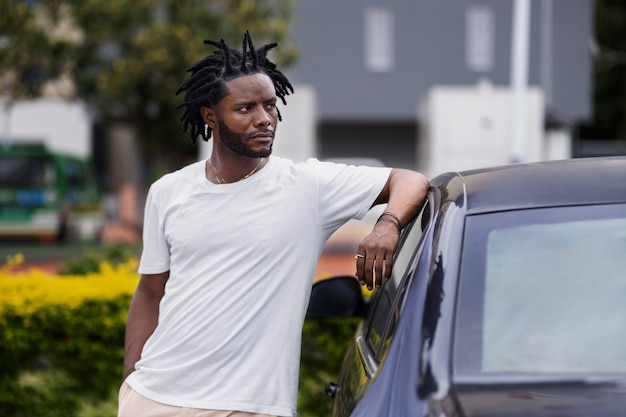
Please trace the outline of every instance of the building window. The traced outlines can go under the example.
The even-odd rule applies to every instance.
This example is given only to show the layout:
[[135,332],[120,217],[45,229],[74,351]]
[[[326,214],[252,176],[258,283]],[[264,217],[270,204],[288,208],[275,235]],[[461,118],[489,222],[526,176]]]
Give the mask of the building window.
[[367,7],[364,13],[364,61],[366,69],[372,72],[388,72],[392,70],[394,66],[394,17],[392,13],[388,8],[382,7]]
[[495,32],[493,11],[489,8],[485,6],[471,6],[467,9],[466,16],[466,65],[470,70],[480,72],[487,72],[493,70],[494,52],[494,36]]

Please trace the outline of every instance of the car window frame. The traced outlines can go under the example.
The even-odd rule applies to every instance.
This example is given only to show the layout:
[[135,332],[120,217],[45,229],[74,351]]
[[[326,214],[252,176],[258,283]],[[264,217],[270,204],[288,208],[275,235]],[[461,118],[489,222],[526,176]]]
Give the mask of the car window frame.
[[[420,255],[423,248],[424,238],[434,219],[434,194],[430,191],[425,202],[414,220],[403,229],[398,249],[394,257],[394,261],[405,246],[415,227],[420,227],[420,235],[407,263],[405,269],[401,272],[402,276],[393,295],[393,299],[390,300],[389,307],[383,318],[384,324],[380,333],[380,340],[375,347],[369,341],[375,317],[379,311],[382,296],[386,293],[390,281],[384,283],[374,294],[368,315],[362,327],[358,343],[363,362],[372,374],[383,360],[393,339],[394,332],[403,307],[408,286],[413,275]],[[393,273],[397,273],[396,268]]]
[[[483,309],[468,308],[468,299],[478,299],[484,308],[484,277],[478,278],[479,273],[475,269],[482,270],[481,267],[468,267],[468,265],[462,265],[459,272],[458,304],[455,313],[454,340],[452,348],[453,372],[456,380],[475,380],[492,378],[498,372],[490,372],[481,369],[481,356],[483,351],[482,340],[480,340],[480,329],[475,326],[483,323]],[[526,212],[524,220],[532,219],[530,215],[536,216],[533,223],[529,222],[523,224],[542,224],[559,223],[554,220],[584,219],[587,215],[586,210],[606,209],[612,210],[624,207],[624,203],[613,203],[609,204],[595,204],[571,206],[542,207],[511,211],[502,214]],[[471,257],[465,247],[470,247],[470,243],[466,235],[463,242],[462,257]],[[525,372],[516,371],[509,374],[524,375],[541,375],[543,371]],[[503,212],[483,213],[467,216],[474,218],[497,215]],[[568,213],[565,217],[557,215],[555,210],[560,208],[568,209]],[[503,221],[495,225],[506,225],[509,220],[505,217]],[[497,226],[492,226],[485,234],[491,230],[497,230]],[[533,214],[542,212],[542,216]],[[471,280],[466,277],[473,276]]]

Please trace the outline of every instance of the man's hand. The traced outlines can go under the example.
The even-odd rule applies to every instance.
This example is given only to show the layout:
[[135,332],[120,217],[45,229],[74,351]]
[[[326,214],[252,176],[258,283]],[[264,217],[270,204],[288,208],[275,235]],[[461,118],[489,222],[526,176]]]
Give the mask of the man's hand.
[[356,276],[362,285],[366,285],[371,290],[375,285],[378,289],[384,281],[390,278],[393,266],[393,258],[399,243],[399,228],[395,223],[382,217],[375,225],[371,233],[367,235],[359,245],[357,250],[356,261]]
[[392,169],[387,182],[376,199],[374,205],[387,203],[386,210],[381,216],[371,232],[359,245],[356,256],[356,275],[362,285],[366,285],[371,290],[374,286],[381,287],[383,280],[388,280],[391,276],[393,265],[393,258],[399,244],[399,231],[405,226],[417,215],[425,200],[430,186],[429,182],[423,174],[414,171],[403,169]]

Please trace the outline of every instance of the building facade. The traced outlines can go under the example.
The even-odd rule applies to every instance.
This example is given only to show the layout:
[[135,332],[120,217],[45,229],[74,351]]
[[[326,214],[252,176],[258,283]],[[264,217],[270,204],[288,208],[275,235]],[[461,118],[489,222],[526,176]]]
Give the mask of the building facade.
[[[328,0],[299,1],[295,4],[293,36],[302,53],[299,61],[286,72],[293,84],[311,86],[315,92],[317,121],[316,141],[317,156],[328,159],[351,157],[378,158],[388,165],[417,168],[421,124],[417,108],[433,88],[442,86],[469,87],[487,83],[497,88],[510,88],[512,73],[511,58],[515,0],[468,0],[452,1],[430,0],[346,0],[339,2]],[[593,0],[528,0],[530,4],[528,46],[528,87],[541,90],[545,118],[567,125],[591,117],[592,70],[589,43],[593,30]],[[449,124],[459,115],[449,114]]]

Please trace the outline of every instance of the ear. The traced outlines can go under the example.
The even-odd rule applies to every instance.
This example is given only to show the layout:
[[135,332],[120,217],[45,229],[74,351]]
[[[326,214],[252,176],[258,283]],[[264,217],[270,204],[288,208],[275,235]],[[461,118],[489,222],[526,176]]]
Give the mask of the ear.
[[217,126],[216,119],[217,121],[216,115],[214,109],[207,107],[201,107],[200,109],[200,113],[203,120],[205,124],[209,126],[211,129],[215,129]]

